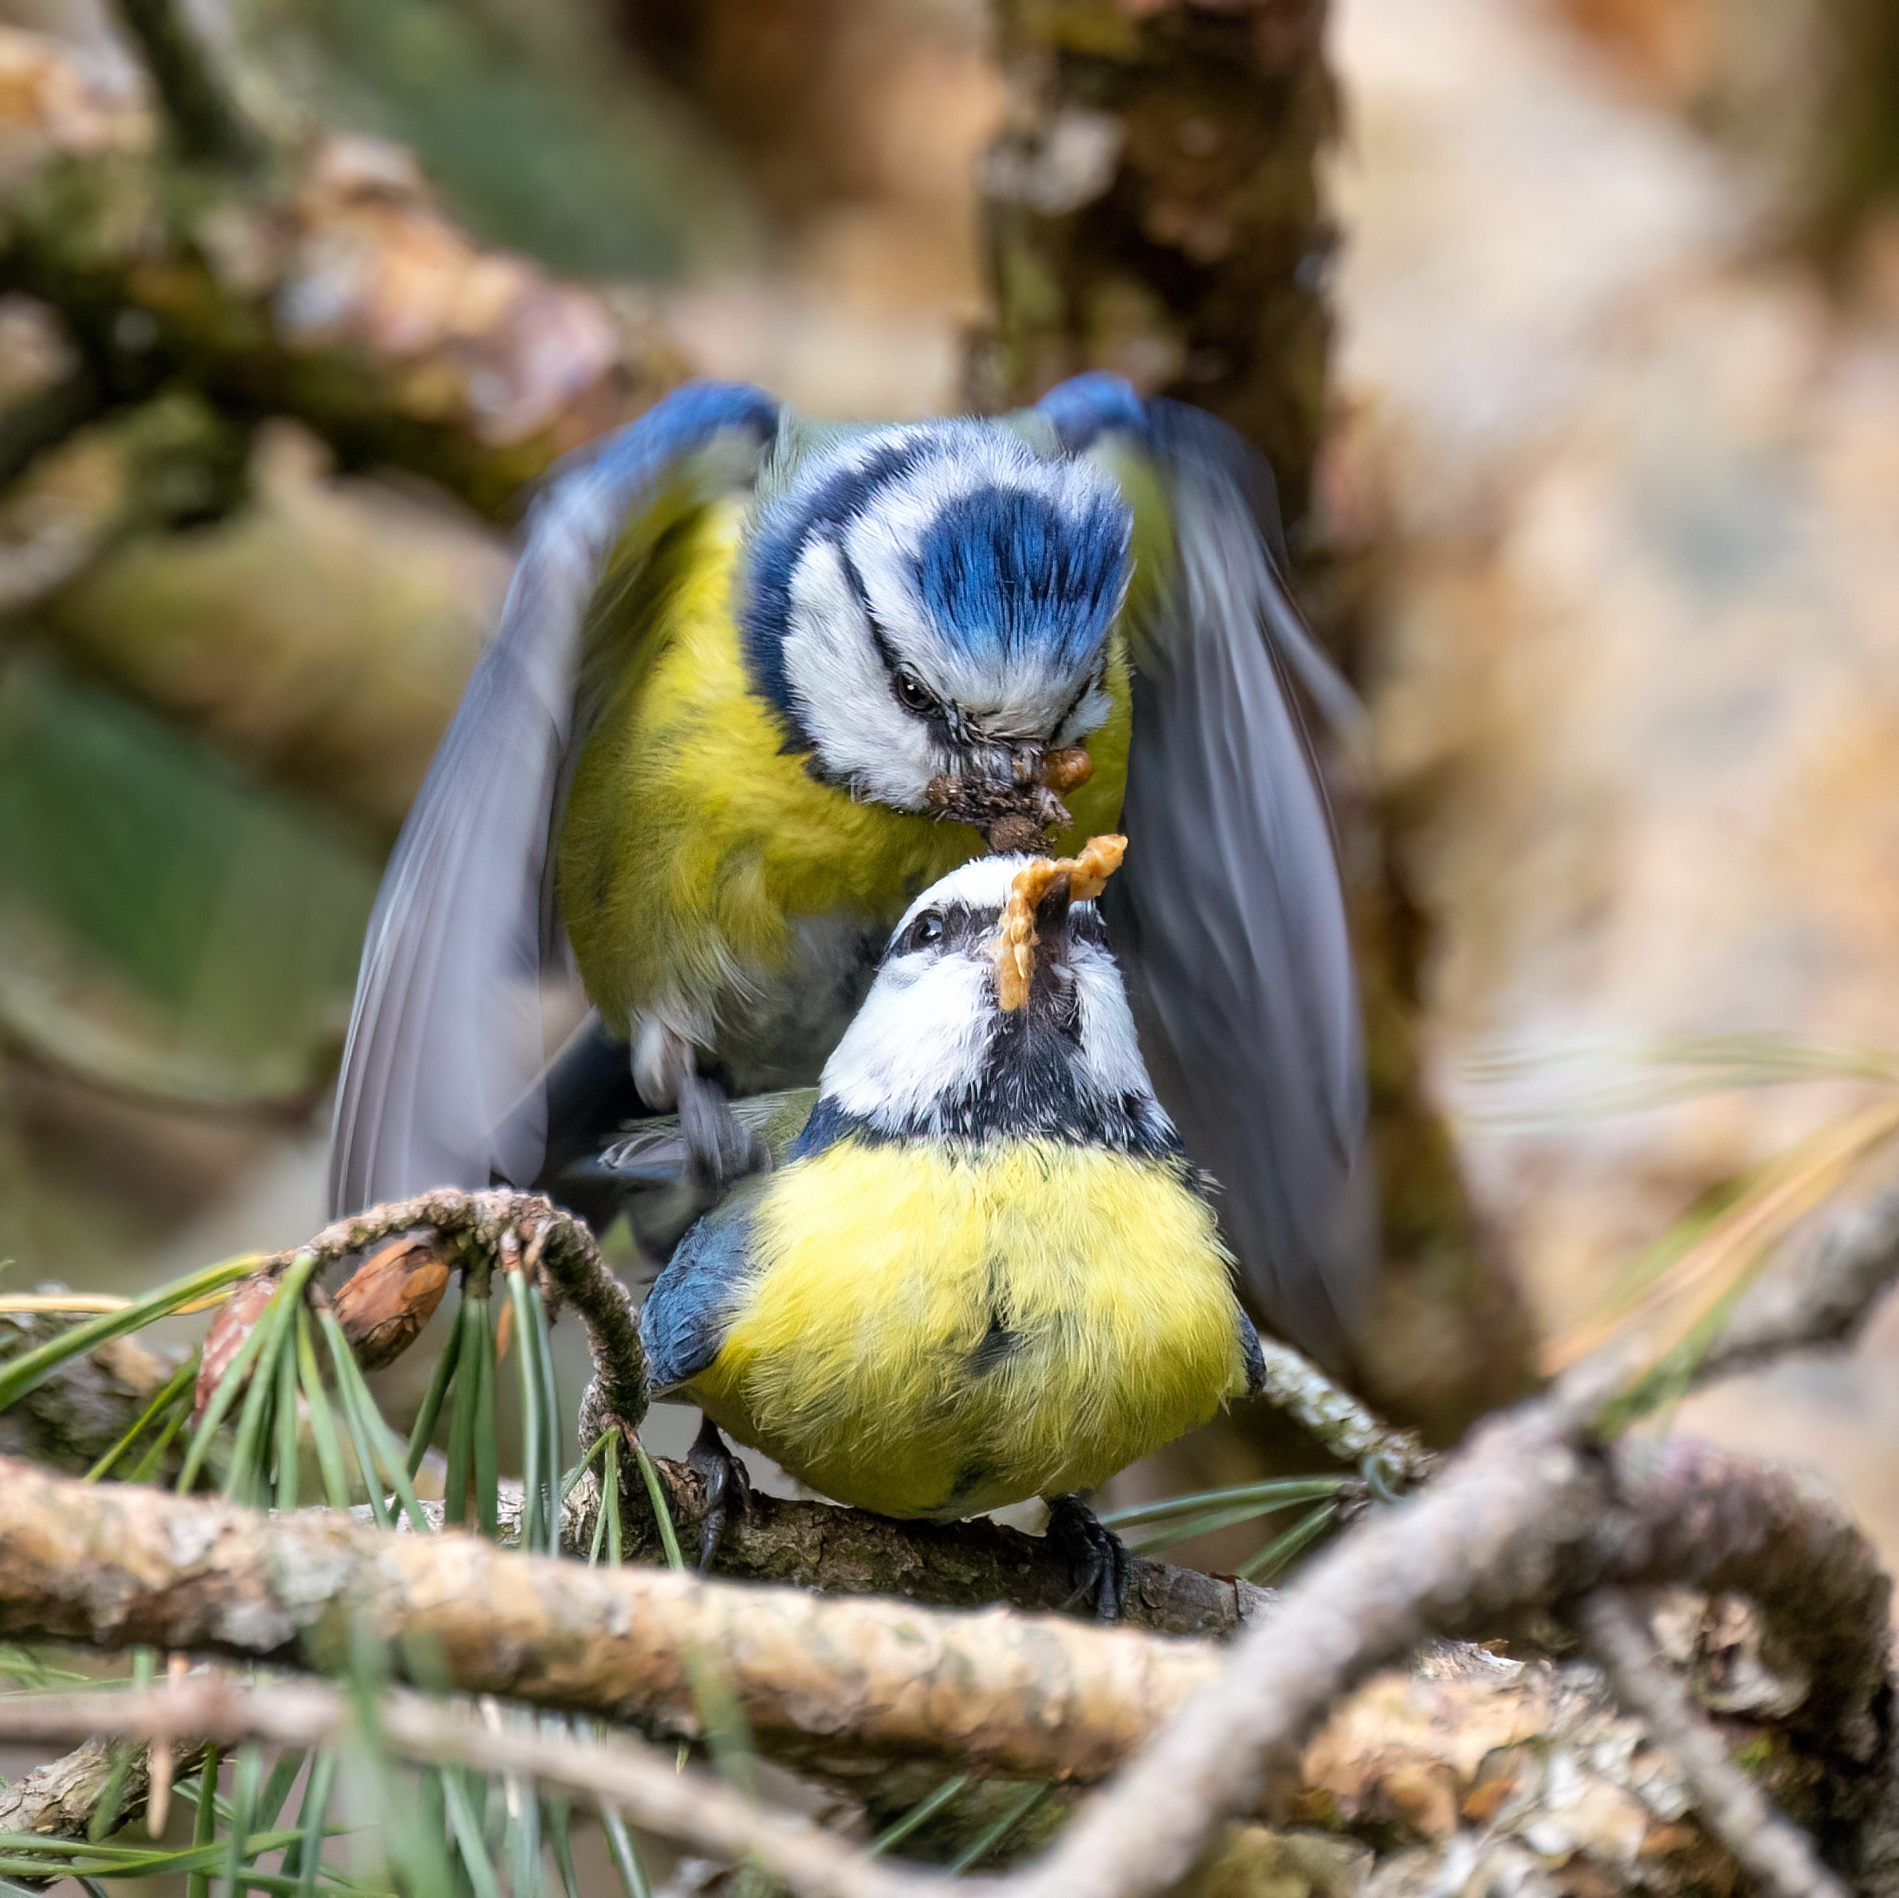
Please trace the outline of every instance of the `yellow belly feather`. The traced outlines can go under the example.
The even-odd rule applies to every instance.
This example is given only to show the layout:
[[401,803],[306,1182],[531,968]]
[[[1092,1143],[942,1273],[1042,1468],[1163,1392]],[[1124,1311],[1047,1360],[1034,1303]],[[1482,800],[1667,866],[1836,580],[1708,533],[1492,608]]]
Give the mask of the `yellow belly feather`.
[[1038,1495],[1090,1490],[1126,1465],[1202,1422],[1245,1387],[1240,1315],[1210,1211],[1174,1166],[1051,1142],[1009,1142],[964,1152],[916,1143],[875,1147],[848,1140],[781,1170],[763,1191],[753,1235],[754,1278],[716,1361],[687,1388],[715,1422],[823,1494],[892,1516],[962,1516]]
[[[785,965],[794,918],[842,912],[891,926],[917,892],[984,848],[974,828],[857,801],[809,776],[802,758],[781,752],[784,733],[771,707],[749,687],[732,606],[745,504],[734,500],[706,508],[680,529],[653,570],[619,605],[629,645],[650,646],[653,656],[610,701],[577,769],[560,844],[559,885],[562,908],[589,994],[616,1033],[655,1006],[712,1016],[729,984],[768,977]],[[1097,773],[1069,801],[1076,825],[1056,846],[1066,852],[1119,821],[1129,728],[1128,674],[1117,649],[1108,681],[1115,712],[1089,743]]]

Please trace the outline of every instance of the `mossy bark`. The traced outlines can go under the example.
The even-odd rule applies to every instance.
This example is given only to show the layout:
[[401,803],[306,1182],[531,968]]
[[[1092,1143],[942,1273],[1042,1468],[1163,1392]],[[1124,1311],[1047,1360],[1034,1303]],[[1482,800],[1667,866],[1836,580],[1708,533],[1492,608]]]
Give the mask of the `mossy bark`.
[[1126,375],[1145,393],[1173,394],[1219,414],[1268,454],[1292,518],[1304,515],[1323,416],[1328,321],[1321,288],[1331,239],[1319,202],[1314,163],[1334,124],[1334,94],[1322,54],[1323,0],[1242,0],[1242,4],[1121,6],[1112,0],[1001,0],[996,12],[1009,96],[1007,122],[982,171],[996,306],[994,328],[971,358],[972,394],[984,408],[1029,401],[1077,370],[1105,367]]
[[[1322,637],[1343,644],[1356,578],[1311,529],[1314,470],[1326,421],[1327,263],[1334,244],[1316,173],[1339,113],[1324,53],[1325,0],[997,0],[995,15],[1010,99],[1005,124],[981,171],[995,317],[970,354],[971,401],[989,410],[1034,400],[1060,379],[1091,368],[1122,373],[1143,393],[1184,399],[1223,417],[1268,457],[1303,570],[1296,578]],[[1370,813],[1341,785],[1333,798],[1343,829],[1366,1018],[1372,1148],[1383,1195],[1383,1269],[1358,1360],[1358,1379],[1379,1408],[1447,1443],[1482,1412],[1528,1387],[1530,1336],[1511,1283],[1477,1233],[1447,1128],[1424,1095],[1417,1045],[1417,976],[1424,923],[1395,884]],[[1270,1423],[1260,1446],[1275,1463],[1285,1457]]]

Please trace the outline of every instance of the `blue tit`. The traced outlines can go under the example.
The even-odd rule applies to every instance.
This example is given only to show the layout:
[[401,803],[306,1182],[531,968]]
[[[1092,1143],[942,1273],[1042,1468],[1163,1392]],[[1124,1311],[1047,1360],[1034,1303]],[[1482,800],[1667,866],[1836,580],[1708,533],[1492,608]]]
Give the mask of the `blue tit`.
[[[370,926],[336,1104],[330,1192],[338,1213],[434,1186],[549,1181],[631,1114],[675,1105],[708,1178],[741,1172],[756,1156],[726,1097],[811,1084],[865,996],[883,938],[922,888],[990,848],[1057,847],[1120,828],[1134,847],[1105,904],[1149,1070],[1195,1164],[1222,1181],[1221,1217],[1256,1311],[1320,1356],[1340,1357],[1372,1263],[1360,1028],[1340,877],[1303,715],[1349,716],[1351,700],[1289,604],[1271,475],[1230,431],[1203,413],[1088,375],[1014,416],[893,426],[819,427],[743,385],[689,384],[559,473],[539,498],[498,634],[482,658],[392,856]],[[590,1013],[564,1044],[548,1025],[576,988]]]
[[721,1428],[826,1496],[897,1518],[955,1519],[1042,1495],[1057,1507],[1054,1532],[1077,1542],[1104,1616],[1120,1611],[1126,1558],[1092,1519],[1079,1497],[1259,1384],[1260,1341],[1240,1305],[1212,1208],[1149,1081],[1102,915],[1057,874],[1033,908],[1032,972],[1012,998],[999,978],[999,924],[1027,857],[980,858],[952,872],[915,900],[891,938],[864,1003],[824,1067],[816,1105],[783,1165],[746,1181],[685,1235],[642,1307],[641,1332],[656,1393],[688,1396],[708,1419],[695,1458],[714,1480],[705,1554],[715,1545],[735,1469],[718,1467]]

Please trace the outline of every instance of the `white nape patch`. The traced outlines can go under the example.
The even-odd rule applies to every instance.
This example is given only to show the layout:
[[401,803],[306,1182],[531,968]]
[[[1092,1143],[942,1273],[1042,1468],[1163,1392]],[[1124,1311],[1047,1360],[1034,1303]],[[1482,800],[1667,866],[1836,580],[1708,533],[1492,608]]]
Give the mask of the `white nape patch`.
[[1078,1068],[1087,1085],[1105,1100],[1120,1100],[1132,1095],[1147,1103],[1160,1124],[1172,1132],[1172,1124],[1153,1096],[1121,974],[1109,951],[1094,944],[1077,942],[1071,948],[1069,966],[1074,975],[1080,1019],[1080,1054]]
[[782,647],[786,676],[802,722],[828,772],[860,797],[902,810],[923,811],[929,781],[949,766],[924,722],[904,711],[892,695],[890,682],[835,544],[815,537],[802,550],[790,579],[790,618]]
[[874,1126],[892,1132],[939,1126],[941,1100],[971,1091],[981,1075],[995,1002],[987,964],[966,955],[920,951],[886,962],[860,1010],[822,1070],[821,1095]]

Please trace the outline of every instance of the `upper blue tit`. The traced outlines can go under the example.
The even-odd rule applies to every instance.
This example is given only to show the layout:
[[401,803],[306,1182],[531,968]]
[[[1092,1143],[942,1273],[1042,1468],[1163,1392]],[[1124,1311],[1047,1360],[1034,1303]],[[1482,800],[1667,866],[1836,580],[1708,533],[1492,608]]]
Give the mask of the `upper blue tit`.
[[817,1104],[784,1165],[746,1182],[686,1235],[647,1297],[640,1325],[655,1391],[688,1394],[712,1421],[827,1496],[893,1516],[943,1519],[1091,1489],[1259,1383],[1259,1340],[1239,1304],[1213,1212],[1150,1085],[1101,915],[1058,877],[1036,907],[1032,979],[1012,1010],[998,994],[998,921],[1026,857],[990,857],[961,866],[915,901],[893,935],[866,1000],[824,1067]]
[[[984,850],[1125,830],[1132,867],[1109,891],[1107,922],[1129,980],[1143,1054],[1194,1162],[1222,1183],[1221,1218],[1259,1312],[1322,1356],[1341,1352],[1371,1263],[1360,1029],[1338,868],[1292,690],[1329,715],[1351,702],[1288,604],[1270,475],[1230,431],[1203,414],[1091,375],[1007,419],[820,428],[741,385],[690,384],[557,475],[539,499],[498,636],[483,657],[392,856],[370,927],[335,1112],[331,1195],[337,1212],[441,1185],[546,1179],[630,1112],[677,1102],[689,1139],[718,1163],[735,1128],[719,1094],[810,1084],[864,997],[883,937],[920,890]],[[556,1060],[548,1043],[549,995],[576,975],[593,1014]]]

